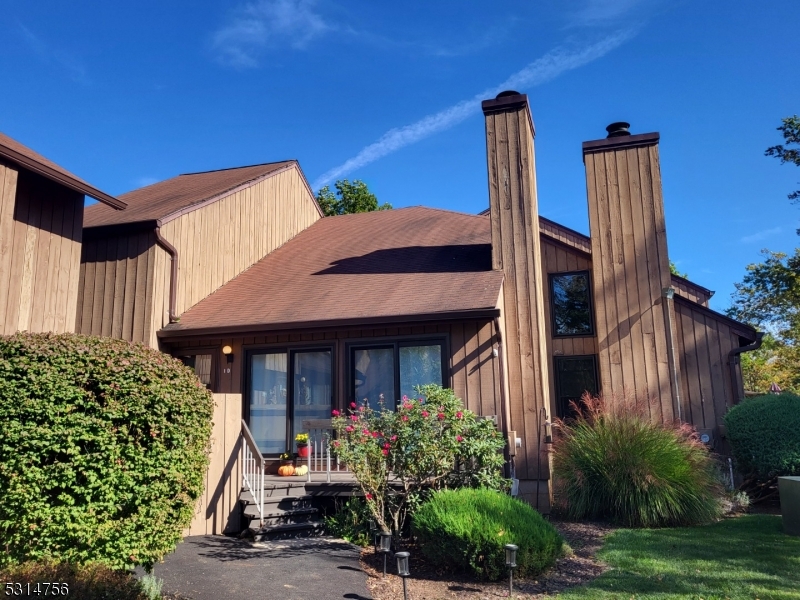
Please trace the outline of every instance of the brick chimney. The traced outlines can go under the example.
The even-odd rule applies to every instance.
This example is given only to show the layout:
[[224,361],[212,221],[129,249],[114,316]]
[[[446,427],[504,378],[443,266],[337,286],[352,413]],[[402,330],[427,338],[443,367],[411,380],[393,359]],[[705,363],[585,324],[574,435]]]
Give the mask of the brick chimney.
[[503,316],[505,335],[505,363],[508,373],[509,402],[511,417],[510,429],[515,431],[523,445],[515,457],[516,475],[520,482],[520,495],[533,505],[543,510],[549,510],[549,466],[545,443],[545,422],[549,419],[550,407],[543,297],[543,289],[534,149],[534,129],[527,96],[516,92],[502,92],[496,99],[483,101],[482,108],[485,116],[488,168],[493,269],[504,271],[503,298]]
[[607,126],[607,138],[582,143],[586,174],[592,254],[592,267],[601,387],[606,396],[609,392],[635,394],[638,403],[657,399],[649,408],[652,420],[673,420],[679,400],[679,373],[674,361],[672,334],[674,318],[658,149],[659,133],[630,135],[628,123],[620,122]]

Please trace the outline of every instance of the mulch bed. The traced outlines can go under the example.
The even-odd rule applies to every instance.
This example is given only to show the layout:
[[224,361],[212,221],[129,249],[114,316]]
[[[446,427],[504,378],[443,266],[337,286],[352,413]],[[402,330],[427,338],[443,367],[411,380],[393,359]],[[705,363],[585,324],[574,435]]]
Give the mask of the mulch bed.
[[[558,559],[554,567],[536,579],[514,580],[515,598],[527,600],[546,597],[572,587],[582,585],[599,576],[607,568],[595,558],[595,554],[602,545],[603,538],[614,529],[609,524],[561,521],[553,519],[552,523],[572,549],[571,555]],[[411,553],[410,562],[411,577],[407,581],[409,598],[413,600],[465,599],[478,600],[509,597],[507,580],[495,583],[476,581],[467,574],[449,573],[432,569],[416,547],[403,548]],[[383,556],[375,553],[373,547],[362,551],[361,564],[368,577],[368,585],[375,600],[394,600],[403,598],[402,579],[396,575],[396,565],[390,556],[387,570],[389,574],[383,579]]]

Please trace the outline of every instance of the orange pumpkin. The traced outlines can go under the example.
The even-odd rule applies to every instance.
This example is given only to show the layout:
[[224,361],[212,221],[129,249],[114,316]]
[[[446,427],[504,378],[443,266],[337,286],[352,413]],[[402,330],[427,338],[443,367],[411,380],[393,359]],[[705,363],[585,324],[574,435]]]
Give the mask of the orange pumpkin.
[[290,476],[294,475],[295,467],[290,464],[279,466],[278,473],[281,476]]

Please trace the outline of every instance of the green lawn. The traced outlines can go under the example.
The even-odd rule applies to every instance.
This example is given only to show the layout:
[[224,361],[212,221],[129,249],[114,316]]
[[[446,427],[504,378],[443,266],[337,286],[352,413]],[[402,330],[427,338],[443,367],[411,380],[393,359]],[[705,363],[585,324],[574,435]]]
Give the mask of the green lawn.
[[750,515],[700,527],[650,530],[619,530],[608,537],[598,557],[613,568],[586,586],[572,589],[558,597],[565,599],[617,598],[627,600],[634,598],[670,599],[679,598],[726,599],[800,599],[800,538],[783,534],[780,516]]

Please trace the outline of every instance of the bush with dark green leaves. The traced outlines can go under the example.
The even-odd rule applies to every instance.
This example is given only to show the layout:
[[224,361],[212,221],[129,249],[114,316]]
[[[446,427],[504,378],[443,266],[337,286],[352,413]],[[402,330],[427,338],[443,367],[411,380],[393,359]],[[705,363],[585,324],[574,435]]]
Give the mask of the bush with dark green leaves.
[[647,407],[617,397],[608,409],[601,399],[585,396],[577,410],[576,417],[567,422],[559,422],[553,448],[553,465],[557,494],[569,517],[576,519],[607,519],[632,527],[656,527],[698,524],[709,522],[721,516],[721,507],[718,497],[723,493],[716,476],[714,459],[699,440],[695,431],[688,425],[679,426],[651,422],[645,412]]
[[203,492],[214,400],[192,371],[169,356],[141,345],[113,339],[67,334],[20,334],[0,338],[0,507],[0,566],[31,560],[50,559],[80,564],[95,561],[116,569],[139,563],[148,568],[176,545],[193,516],[196,500]]
[[800,396],[788,393],[776,395],[767,395],[748,399],[730,409],[724,418],[729,442],[738,467],[743,474],[763,480],[778,476],[793,476],[800,475]]
[[456,490],[446,490],[434,493],[414,514],[412,520],[412,531],[419,541],[422,552],[433,565],[447,569],[471,572],[480,579],[496,580],[507,575],[504,546],[509,543],[518,545],[516,574],[522,577],[538,575],[554,563],[563,550],[563,541],[553,526],[529,505],[508,495],[493,490],[463,488]]

